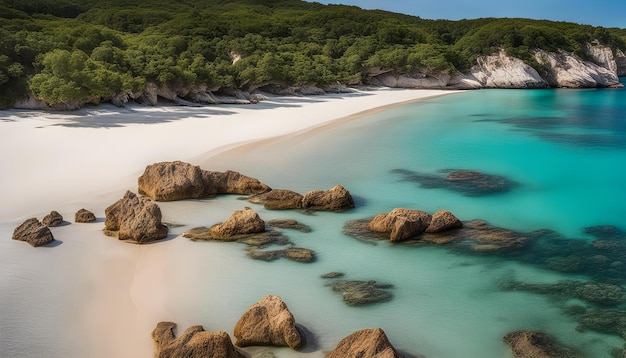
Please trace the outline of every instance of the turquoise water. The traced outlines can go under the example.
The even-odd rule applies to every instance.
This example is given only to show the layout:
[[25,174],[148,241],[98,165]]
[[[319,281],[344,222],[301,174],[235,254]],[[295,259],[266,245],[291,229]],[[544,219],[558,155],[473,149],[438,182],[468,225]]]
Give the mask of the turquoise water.
[[[598,307],[573,297],[555,297],[529,292],[501,290],[501,284],[512,280],[533,283],[554,283],[566,280],[607,282],[625,286],[626,267],[615,261],[612,268],[587,264],[567,272],[555,269],[554,261],[577,254],[585,256],[594,237],[582,230],[589,226],[610,225],[626,232],[626,89],[600,90],[481,90],[452,95],[402,106],[307,135],[287,138],[261,147],[244,156],[223,156],[219,163],[256,177],[274,187],[303,192],[342,184],[355,196],[358,208],[344,213],[319,213],[311,217],[295,212],[268,211],[257,205],[235,202],[235,198],[218,198],[235,206],[251,205],[265,219],[292,217],[314,228],[310,234],[287,232],[294,244],[315,250],[319,259],[313,264],[300,264],[281,260],[269,263],[246,260],[244,250],[237,247],[240,269],[252,276],[243,278],[238,272],[224,278],[225,290],[241,298],[241,302],[221,311],[221,320],[233,320],[252,299],[271,293],[281,295],[295,314],[297,321],[315,334],[315,348],[327,351],[351,331],[368,327],[382,327],[396,347],[414,356],[439,357],[511,357],[501,338],[512,330],[541,330],[590,357],[611,357],[612,350],[624,348],[624,340],[616,335],[577,330],[579,316],[565,314],[564,307],[571,306],[592,310]],[[523,232],[547,229],[560,238],[555,242],[537,244],[531,251],[514,254],[479,255],[444,246],[413,246],[363,242],[341,233],[344,222],[386,212],[398,206],[432,212],[439,209],[450,210],[463,220],[482,219],[493,225]],[[397,169],[437,178],[447,169],[474,170],[507,178],[514,184],[509,191],[474,196],[448,189],[425,187],[398,174]],[[345,272],[348,279],[375,280],[394,285],[392,301],[363,307],[348,307],[318,276],[331,271]],[[624,252],[611,252],[608,259],[618,261]],[[202,294],[207,301],[212,297],[208,290]],[[207,311],[207,322],[216,314]],[[625,310],[624,303],[613,308]]]

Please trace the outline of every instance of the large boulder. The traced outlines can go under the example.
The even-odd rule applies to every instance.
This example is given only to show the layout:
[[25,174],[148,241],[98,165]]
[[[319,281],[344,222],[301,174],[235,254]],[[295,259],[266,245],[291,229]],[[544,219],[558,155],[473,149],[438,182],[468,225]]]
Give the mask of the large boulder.
[[348,190],[346,190],[342,185],[338,185],[326,191],[320,190],[314,190],[307,193],[302,200],[302,207],[314,210],[339,211],[343,211],[355,207],[354,201]]
[[374,329],[365,329],[354,332],[340,341],[337,345],[325,358],[399,358],[401,357],[389,341],[386,335],[382,329],[378,328]]
[[258,345],[281,346],[287,346],[293,349],[298,349],[304,344],[300,333],[296,327],[295,320],[287,306],[280,297],[273,295],[268,295],[250,307],[242,316],[237,323],[234,329],[234,335],[236,339],[236,345],[241,347]]
[[446,231],[451,229],[463,227],[463,223],[453,214],[449,211],[445,210],[438,210],[432,215],[432,219],[430,223],[425,232],[430,233],[437,233]]
[[36,218],[32,218],[27,220],[20,225],[14,230],[12,238],[14,240],[24,241],[28,243],[34,247],[45,245],[55,240],[49,228],[43,224]]
[[54,227],[58,226],[63,222],[63,218],[61,214],[56,211],[51,211],[51,213],[45,216],[42,220],[42,224],[48,227]]
[[561,346],[554,342],[553,339],[544,333],[540,332],[522,331],[514,331],[504,336],[503,340],[510,348],[515,358],[576,358],[583,357],[571,349],[566,347]]
[[147,166],[144,172],[138,179],[138,190],[139,194],[146,195],[157,201],[170,201],[186,199],[207,197],[210,194],[204,181],[202,169],[187,163],[176,161],[174,162],[164,162],[152,164]]
[[123,198],[110,206],[105,211],[106,218],[104,231],[107,235],[116,237],[120,240],[126,240],[130,242],[142,244],[165,238],[168,232],[168,228],[161,223],[162,215],[159,207],[147,197],[139,197],[134,193],[127,191]]
[[399,242],[420,234],[424,233],[431,221],[432,217],[429,213],[423,211],[401,208],[397,208],[388,213],[379,214],[368,224],[367,228],[372,231],[382,233],[389,233],[391,242]]
[[203,358],[207,357],[216,358],[245,358],[233,345],[229,335],[225,332],[208,332],[204,330],[202,326],[193,326],[187,329],[180,337],[176,338],[174,331],[177,324],[170,322],[159,322],[152,333],[152,338],[155,343],[156,349],[155,358]]
[[75,222],[78,223],[87,223],[96,221],[96,217],[94,213],[84,208],[79,210],[75,213]]
[[199,167],[180,161],[160,162],[147,166],[144,172],[138,179],[138,192],[158,201],[169,201],[200,198],[212,196],[218,194],[256,194],[271,190],[268,186],[255,179],[233,171],[220,172],[203,170]]
[[236,210],[225,222],[216,224],[210,228],[209,233],[211,238],[217,240],[233,241],[239,239],[242,235],[246,235],[265,232],[265,223],[253,209],[247,207],[242,210]]

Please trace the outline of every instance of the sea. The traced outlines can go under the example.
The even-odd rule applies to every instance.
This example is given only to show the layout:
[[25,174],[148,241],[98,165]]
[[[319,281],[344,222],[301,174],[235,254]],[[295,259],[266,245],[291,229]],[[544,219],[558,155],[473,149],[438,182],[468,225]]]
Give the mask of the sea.
[[[232,196],[213,199],[206,209],[252,207],[265,220],[289,218],[311,227],[310,233],[282,229],[293,245],[314,250],[317,260],[310,264],[281,259],[269,262],[247,259],[245,245],[237,243],[188,243],[230,249],[217,275],[212,262],[203,262],[201,249],[173,274],[171,286],[193,298],[186,309],[211,328],[218,328],[221,322],[235,323],[243,308],[268,294],[281,295],[302,328],[309,333],[309,346],[304,351],[330,351],[340,339],[359,329],[381,327],[393,345],[408,357],[452,358],[463,357],[499,358],[512,356],[502,337],[516,330],[542,331],[559,343],[590,357],[622,357],[624,327],[615,322],[596,327],[582,324],[588,314],[604,310],[626,311],[624,292],[626,278],[626,170],[626,89],[580,89],[502,90],[491,89],[464,92],[399,106],[340,124],[258,145],[247,152],[221,156],[232,168],[260,179],[274,188],[304,192],[341,185],[350,191],[357,208],[339,213],[328,212],[270,211]],[[395,208],[419,209],[431,213],[445,208],[464,221],[478,220],[534,238],[526,247],[504,252],[478,252],[453,245],[391,243],[384,240],[362,240],[344,233],[345,223],[387,212]],[[331,272],[343,273],[343,280],[377,281],[392,297],[384,302],[355,306],[347,305],[331,287],[334,280],[320,277]],[[444,177],[457,170],[480,172],[500,185],[463,188],[448,185]],[[224,286],[190,288],[179,280],[198,272],[212,272]],[[597,299],[599,284],[606,284],[619,292],[616,300]],[[273,349],[275,356],[298,356],[287,349]],[[183,217],[168,218],[165,204],[164,219],[179,220]],[[586,287],[589,295],[579,293]]]

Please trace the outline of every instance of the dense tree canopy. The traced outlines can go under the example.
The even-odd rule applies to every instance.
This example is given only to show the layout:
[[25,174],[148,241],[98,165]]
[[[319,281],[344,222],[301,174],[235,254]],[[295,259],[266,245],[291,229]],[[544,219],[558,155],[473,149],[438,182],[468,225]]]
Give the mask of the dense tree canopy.
[[338,81],[348,83],[358,82],[372,67],[392,69],[402,73],[417,71],[427,72],[464,71],[473,65],[477,56],[492,53],[502,48],[528,62],[533,62],[532,49],[565,50],[584,56],[583,45],[594,40],[626,51],[626,30],[567,23],[522,19],[430,20],[382,11],[371,11],[349,6],[325,5],[297,0],[125,0],[0,0],[0,107],[10,106],[15,98],[30,92],[49,103],[104,98],[122,92],[139,90],[149,82],[179,86],[201,84],[214,88],[246,88],[277,82],[295,84],[330,84]]

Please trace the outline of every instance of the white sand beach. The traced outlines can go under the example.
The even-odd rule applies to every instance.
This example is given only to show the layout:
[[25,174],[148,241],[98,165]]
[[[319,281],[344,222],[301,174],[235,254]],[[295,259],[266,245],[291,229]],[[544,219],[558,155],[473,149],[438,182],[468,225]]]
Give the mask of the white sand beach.
[[[219,290],[207,300],[205,307],[190,307],[188,298],[178,296],[181,287],[210,286],[224,283],[236,285],[236,271],[245,269],[230,261],[226,255],[232,248],[224,246],[219,251],[197,250],[189,240],[173,239],[180,233],[175,231],[163,242],[142,246],[123,243],[102,234],[105,208],[123,196],[126,190],[137,191],[137,178],[148,164],[162,161],[183,160],[209,170],[238,170],[219,160],[219,154],[246,144],[302,133],[389,106],[457,92],[434,90],[380,90],[314,97],[273,97],[255,105],[225,105],[202,107],[159,106],[155,107],[130,106],[122,109],[109,106],[101,106],[68,113],[12,110],[0,112],[0,198],[0,261],[3,267],[0,277],[0,345],[3,355],[17,357],[152,357],[153,346],[150,334],[158,321],[169,320],[177,322],[181,331],[193,324],[203,324],[207,330],[223,330],[231,334],[236,321],[231,314],[216,312],[211,322],[193,320],[193,310],[207,310],[211,305],[228,304],[233,311],[242,313],[261,297],[220,297]],[[13,229],[26,219],[33,217],[41,219],[52,210],[60,211],[67,224],[51,229],[58,242],[48,247],[34,248],[23,242],[11,240]],[[203,224],[185,221],[186,215],[194,210],[194,201],[159,204],[170,220],[182,222],[186,225]],[[221,221],[238,208],[228,203],[212,203],[217,209],[205,221]],[[93,211],[99,220],[95,224],[74,224],[74,213],[82,207]],[[187,272],[192,262],[207,273],[194,277],[172,274]],[[321,356],[319,352],[285,353],[294,356]],[[262,174],[243,172],[262,180]]]

